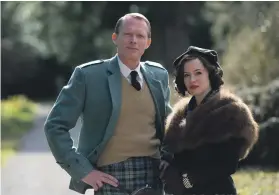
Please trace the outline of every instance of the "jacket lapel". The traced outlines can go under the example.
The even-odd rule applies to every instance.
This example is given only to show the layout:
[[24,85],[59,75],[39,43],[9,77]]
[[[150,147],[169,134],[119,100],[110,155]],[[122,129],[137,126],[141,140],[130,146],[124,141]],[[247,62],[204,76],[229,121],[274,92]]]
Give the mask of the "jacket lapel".
[[104,140],[106,140],[110,138],[114,131],[114,129],[116,126],[118,118],[120,113],[121,103],[121,93],[122,89],[121,82],[121,74],[117,59],[117,58],[115,55],[110,61],[109,65],[108,66],[108,83],[110,94],[111,94],[112,108],[111,116],[107,127],[105,137],[104,135]]
[[149,70],[145,64],[144,63],[141,67],[141,71],[149,89],[152,96],[156,111],[156,122],[157,136],[161,139],[163,136],[163,122],[162,124],[163,118],[161,118],[165,115],[164,98],[160,81],[156,80],[154,75],[153,75],[152,71]]

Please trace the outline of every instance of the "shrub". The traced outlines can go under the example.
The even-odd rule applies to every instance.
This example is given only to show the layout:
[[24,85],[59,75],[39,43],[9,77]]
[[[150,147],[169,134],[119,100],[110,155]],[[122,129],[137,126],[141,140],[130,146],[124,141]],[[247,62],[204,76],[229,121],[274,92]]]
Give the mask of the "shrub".
[[8,138],[26,131],[26,129],[30,128],[31,125],[34,117],[34,112],[36,107],[34,103],[30,101],[26,98],[24,96],[20,95],[21,96],[14,96],[9,98],[9,99],[1,101],[1,119],[2,139],[6,139]]
[[272,117],[279,117],[279,78],[274,80],[266,86],[265,87],[261,87],[245,88],[240,90],[239,89],[237,93],[243,100],[243,101],[249,105],[258,123],[264,122],[265,121]]
[[253,165],[257,166],[274,167],[279,168],[279,146],[278,142],[279,132],[279,118],[273,117],[271,118],[265,122],[260,124],[260,134],[259,139],[257,143],[249,155],[247,159],[246,159],[240,164],[243,165]]
[[250,165],[271,166],[275,166],[279,167],[279,144],[278,140],[279,134],[279,80],[278,78],[265,87],[257,87],[249,89],[242,90],[238,92],[238,96],[239,94],[245,102],[249,105],[252,110],[256,120],[259,124],[260,130],[260,134],[259,139],[254,148],[251,152],[247,159],[242,162],[242,165]]

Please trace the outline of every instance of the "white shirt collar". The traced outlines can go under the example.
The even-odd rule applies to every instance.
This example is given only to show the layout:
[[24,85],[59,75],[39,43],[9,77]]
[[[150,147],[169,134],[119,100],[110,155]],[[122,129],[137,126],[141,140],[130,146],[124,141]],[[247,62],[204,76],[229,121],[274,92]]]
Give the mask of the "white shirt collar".
[[[130,74],[132,70],[127,66],[120,60],[119,56],[117,56],[118,62],[120,69],[121,72],[124,77],[130,82]],[[138,77],[137,79],[140,83],[142,87],[143,84],[143,76],[140,70],[141,66],[141,62],[134,71],[137,71],[138,73]]]

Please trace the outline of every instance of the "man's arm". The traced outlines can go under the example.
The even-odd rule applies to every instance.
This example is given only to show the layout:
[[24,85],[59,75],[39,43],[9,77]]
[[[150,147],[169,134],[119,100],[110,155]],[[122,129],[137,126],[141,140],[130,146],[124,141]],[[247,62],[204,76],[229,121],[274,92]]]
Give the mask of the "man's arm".
[[70,176],[78,180],[80,180],[92,171],[93,167],[87,158],[80,154],[76,152],[76,148],[73,147],[73,141],[70,136],[69,131],[71,129],[75,126],[77,120],[82,112],[84,104],[86,90],[85,87],[85,79],[81,69],[78,66],[74,71],[67,85],[63,87],[46,121],[44,128],[48,143],[51,150],[57,162],[61,167],[67,171]]

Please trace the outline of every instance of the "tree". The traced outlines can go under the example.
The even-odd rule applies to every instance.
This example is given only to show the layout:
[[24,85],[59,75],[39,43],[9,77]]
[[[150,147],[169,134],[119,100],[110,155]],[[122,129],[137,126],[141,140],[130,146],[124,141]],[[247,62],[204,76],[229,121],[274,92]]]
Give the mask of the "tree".
[[[207,4],[209,10],[208,15],[210,20],[216,19],[211,30],[215,41],[215,47],[222,55],[222,64],[224,68],[225,76],[224,74],[225,79],[231,84],[243,86],[260,85],[265,85],[279,76],[279,57],[275,54],[279,52],[278,48],[279,42],[278,32],[279,28],[279,17],[278,12],[279,6],[279,2],[218,2],[211,4],[211,2]],[[211,10],[219,10],[214,13]]]

